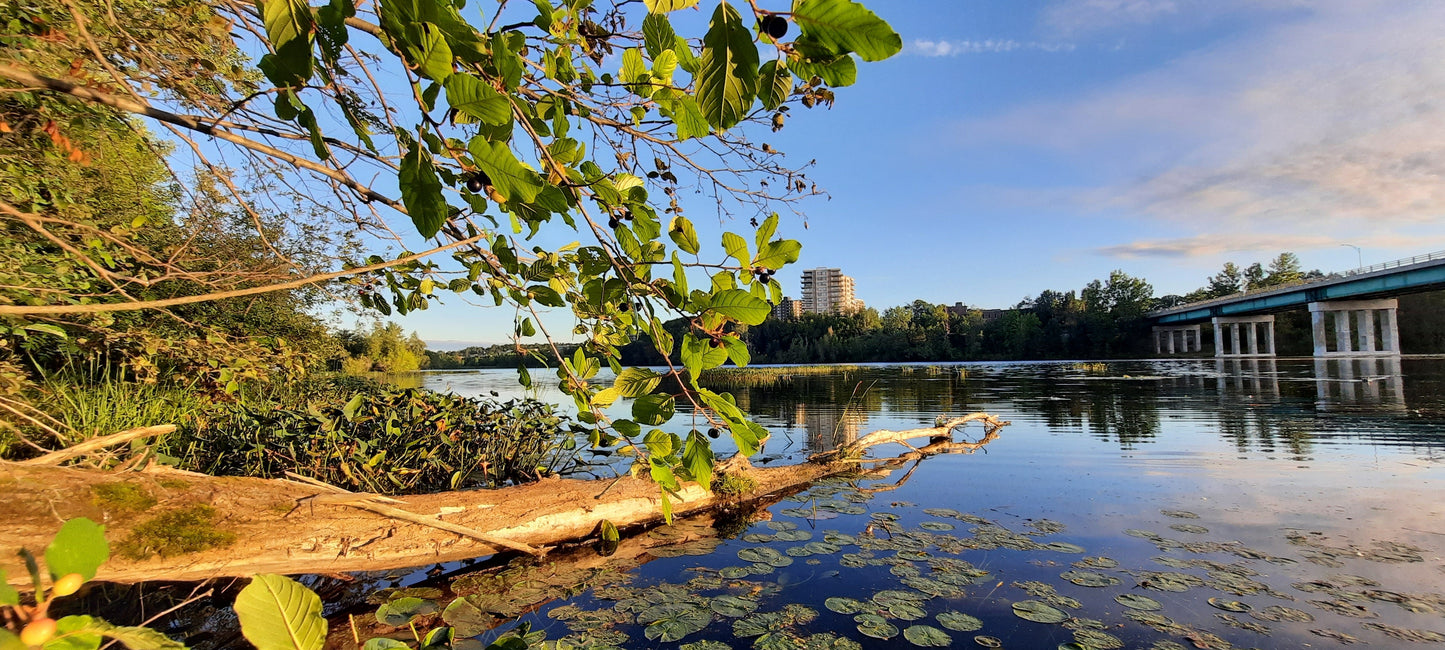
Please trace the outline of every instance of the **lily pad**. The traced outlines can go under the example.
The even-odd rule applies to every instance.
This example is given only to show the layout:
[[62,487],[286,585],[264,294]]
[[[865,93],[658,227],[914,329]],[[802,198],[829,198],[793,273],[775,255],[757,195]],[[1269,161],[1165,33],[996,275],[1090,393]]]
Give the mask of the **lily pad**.
[[960,631],[975,631],[981,629],[983,625],[982,621],[974,616],[954,611],[949,611],[938,614],[935,618],[941,626],[949,630]]
[[382,604],[377,610],[376,619],[383,624],[394,627],[406,626],[414,617],[437,612],[437,606],[434,601],[413,597],[400,597]]
[[809,540],[813,537],[809,531],[799,530],[778,531],[774,536],[778,541],[789,542],[800,542]]
[[943,631],[927,625],[913,625],[903,630],[903,636],[914,645],[924,647],[949,647],[953,640]]
[[980,646],[988,648],[1002,648],[1002,641],[995,637],[984,635],[974,636],[974,642]]
[[738,550],[737,555],[740,559],[748,562],[765,564],[777,567],[785,567],[793,564],[794,560],[770,547],[755,547]]
[[1314,622],[1314,616],[1306,611],[1278,605],[1271,605],[1259,610],[1250,612],[1251,617],[1259,620],[1271,622]]
[[899,629],[884,618],[876,614],[864,613],[854,617],[859,632],[870,637],[885,640],[891,639],[899,634]]
[[709,609],[689,604],[678,603],[671,605],[665,605],[648,610],[652,614],[645,621],[639,615],[639,623],[649,623],[643,634],[650,640],[660,640],[666,642],[675,642],[690,634],[700,631],[712,621],[712,613]]
[[887,610],[890,616],[905,621],[911,621],[923,618],[927,615],[926,611],[920,607],[910,602],[897,602],[888,606]]
[[729,595],[713,597],[708,605],[715,613],[731,618],[738,618],[746,615],[756,610],[759,604],[755,601]]
[[1099,588],[1113,586],[1120,583],[1120,579],[1110,576],[1093,572],[1075,570],[1062,572],[1061,577],[1076,585],[1087,587]]
[[1051,543],[1043,545],[1043,549],[1057,552],[1079,554],[1087,552],[1085,548],[1076,544],[1064,542],[1051,542]]
[[500,620],[479,607],[473,601],[471,596],[454,599],[442,612],[442,620],[454,629],[457,637],[466,638],[478,635],[496,626]]
[[958,518],[961,514],[959,511],[948,508],[926,508],[921,511],[925,514],[936,517],[945,517]]
[[1248,612],[1251,608],[1247,603],[1216,597],[1210,597],[1207,602],[1214,607],[1226,611],[1241,613]]
[[1070,618],[1068,614],[1041,601],[1027,600],[1013,603],[1012,608],[1015,615],[1021,618],[1039,623],[1052,624],[1062,623]]
[[826,608],[836,613],[847,615],[853,615],[862,612],[867,608],[867,604],[861,601],[852,598],[844,597],[829,597],[824,603]]
[[1210,531],[1205,527],[1191,524],[1174,524],[1169,526],[1170,529],[1180,532],[1194,534],[1205,534]]
[[950,523],[929,521],[920,524],[920,528],[932,531],[950,531],[955,529],[954,525]]
[[1092,650],[1115,650],[1124,647],[1124,643],[1119,638],[1101,631],[1093,630],[1076,630],[1074,633],[1075,640],[1079,643]]
[[789,623],[786,617],[780,612],[766,612],[754,614],[738,620],[733,623],[733,632],[736,637],[754,637],[773,632],[779,631],[786,627]]
[[1111,558],[1100,556],[1090,556],[1073,563],[1072,566],[1083,569],[1108,569],[1117,568],[1120,563],[1116,560]]
[[1188,511],[1178,510],[1171,510],[1165,509],[1160,511],[1160,513],[1168,517],[1185,519],[1199,519],[1199,515]]
[[1128,608],[1143,611],[1156,611],[1162,609],[1162,604],[1158,601],[1149,597],[1130,593],[1116,595],[1114,600],[1118,603]]

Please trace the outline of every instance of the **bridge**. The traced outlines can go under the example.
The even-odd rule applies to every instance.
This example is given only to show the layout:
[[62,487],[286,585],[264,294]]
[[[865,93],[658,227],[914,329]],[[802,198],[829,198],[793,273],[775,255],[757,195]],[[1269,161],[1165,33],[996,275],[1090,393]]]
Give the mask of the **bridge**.
[[1243,292],[1229,296],[1175,306],[1146,314],[1154,323],[1155,350],[1158,354],[1202,351],[1202,323],[1209,322],[1213,325],[1215,357],[1274,357],[1274,314],[1306,307],[1311,312],[1315,357],[1400,354],[1396,316],[1397,296],[1445,288],[1445,250],[1307,280]]

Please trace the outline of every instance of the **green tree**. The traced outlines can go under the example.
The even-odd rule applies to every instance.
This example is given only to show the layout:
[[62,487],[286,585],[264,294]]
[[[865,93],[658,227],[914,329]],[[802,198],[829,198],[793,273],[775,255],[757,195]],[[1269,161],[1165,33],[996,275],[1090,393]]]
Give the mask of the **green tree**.
[[[541,307],[571,307],[582,343],[569,357],[550,347],[561,388],[574,399],[597,444],[612,444],[619,435],[647,450],[638,463],[663,486],[663,512],[680,476],[708,484],[712,457],[705,437],[643,436],[640,423],[666,420],[681,399],[697,417],[729,430],[740,451],[749,455],[766,434],[725,396],[696,386],[697,373],[728,361],[746,363],[749,353],[730,328],[761,323],[782,291],[772,274],[798,259],[800,243],[782,237],[770,206],[800,200],[816,191],[800,170],[786,168],[773,150],[748,136],[759,129],[782,128],[790,108],[833,104],[835,90],[855,82],[858,62],[883,60],[901,50],[902,38],[872,12],[851,0],[800,0],[777,8],[717,2],[701,40],[677,33],[667,14],[697,5],[697,0],[651,0],[600,7],[587,0],[500,5],[494,19],[473,23],[449,0],[384,0],[366,5],[340,0],[313,7],[299,0],[259,0],[255,5],[215,1],[158,6],[137,1],[75,7],[53,1],[36,12],[12,47],[66,49],[57,61],[78,61],[78,69],[6,62],[0,72],[10,94],[144,117],[204,157],[214,145],[256,178],[273,178],[320,213],[306,219],[354,223],[372,254],[362,258],[338,250],[327,273],[293,267],[293,279],[172,298],[139,298],[119,293],[85,304],[75,292],[42,296],[33,304],[0,304],[0,315],[16,319],[167,308],[341,279],[361,306],[386,314],[425,309],[446,292],[475,294],[519,310],[518,336],[547,335],[536,315]],[[695,188],[725,209],[758,215],[751,238],[728,232],[718,247],[703,248],[679,198]],[[663,356],[681,360],[666,369],[685,389],[669,395],[648,371],[620,373],[620,348],[636,337],[649,337]],[[176,46],[158,57],[130,45],[152,36],[139,33],[169,20],[180,23],[162,37]],[[615,399],[647,394],[632,418],[612,421],[601,411]],[[763,17],[789,20],[791,41],[758,32]],[[593,379],[604,363],[619,371],[613,386],[598,386]],[[397,232],[417,232],[430,248],[414,254]],[[677,317],[690,324],[680,340],[665,332],[663,323]],[[260,77],[238,62],[246,52],[261,52]],[[84,250],[67,254],[97,275]],[[260,201],[233,190],[234,200],[255,208]]]
[[1207,298],[1218,298],[1239,293],[1245,288],[1243,275],[1238,267],[1232,262],[1226,262],[1219,273],[1209,278],[1206,290]]
[[1299,281],[1305,277],[1298,256],[1291,252],[1282,252],[1268,264],[1268,274],[1265,279],[1265,284],[1270,287]]

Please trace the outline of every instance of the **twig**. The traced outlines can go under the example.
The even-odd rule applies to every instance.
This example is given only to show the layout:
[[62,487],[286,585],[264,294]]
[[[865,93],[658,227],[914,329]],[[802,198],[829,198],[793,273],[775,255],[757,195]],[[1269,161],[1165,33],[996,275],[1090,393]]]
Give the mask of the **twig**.
[[141,438],[167,434],[176,430],[176,426],[171,424],[142,427],[104,436],[93,438],[85,442],[32,459],[24,461],[21,464],[38,465],[56,465],[67,460],[88,454],[95,451]]

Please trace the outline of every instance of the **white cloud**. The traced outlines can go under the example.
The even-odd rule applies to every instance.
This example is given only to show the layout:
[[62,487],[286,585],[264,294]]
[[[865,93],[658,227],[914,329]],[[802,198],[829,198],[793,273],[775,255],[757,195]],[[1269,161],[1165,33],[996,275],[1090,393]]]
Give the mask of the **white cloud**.
[[931,57],[945,57],[966,54],[991,53],[1005,53],[1023,50],[1049,52],[1070,52],[1076,48],[1073,44],[1063,43],[1022,42],[1011,39],[959,40],[938,40],[916,39],[906,44],[905,53]]
[[[1342,245],[1342,241],[1331,236],[1255,233],[1242,233],[1230,235],[1200,235],[1174,239],[1142,240],[1120,245],[1098,248],[1095,252],[1109,257],[1128,258],[1175,258],[1212,257],[1229,253],[1258,252],[1273,254],[1284,251],[1332,250]],[[1349,240],[1349,244],[1372,250],[1411,249],[1426,243],[1445,244],[1445,237],[1423,238],[1392,235],[1379,235]]]
[[1076,36],[1112,31],[1125,28],[1176,21],[1195,26],[1212,21],[1219,17],[1236,13],[1242,10],[1275,11],[1308,6],[1310,0],[1056,0],[1042,11],[1041,22],[1048,32],[1061,35]]
[[[1106,169],[1129,179],[1080,191],[1074,199],[1100,211],[1184,222],[1195,228],[1225,232],[1307,232],[1336,241],[1387,234],[1392,227],[1437,222],[1445,213],[1445,37],[1445,3],[1434,0],[1336,0],[1314,4],[1308,15],[1265,29],[1253,29],[1231,42],[1200,51],[1076,101],[1034,105],[961,126],[960,135],[966,143],[1012,144],[1054,150],[1094,169]],[[1188,3],[1094,0],[1074,5],[1136,5],[1136,12],[1182,11]]]

